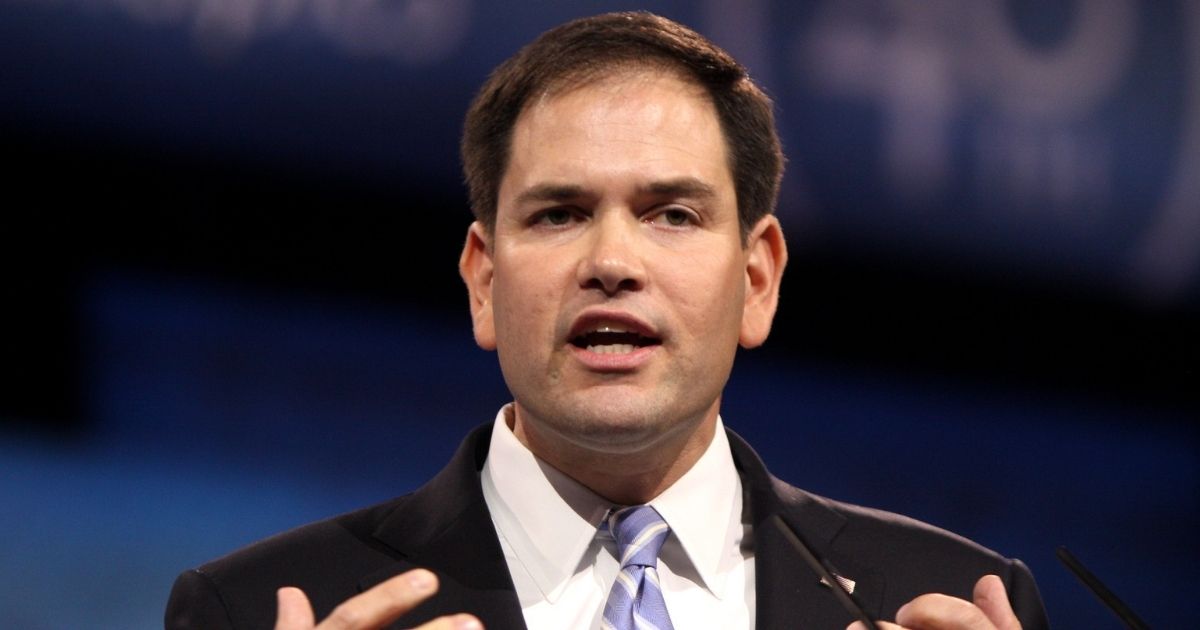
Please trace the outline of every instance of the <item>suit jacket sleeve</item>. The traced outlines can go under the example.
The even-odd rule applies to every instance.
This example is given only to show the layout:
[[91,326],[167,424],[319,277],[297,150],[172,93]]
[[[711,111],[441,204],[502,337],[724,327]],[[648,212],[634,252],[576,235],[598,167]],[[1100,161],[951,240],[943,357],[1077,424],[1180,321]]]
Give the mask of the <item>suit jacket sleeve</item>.
[[1022,630],[1048,630],[1049,624],[1042,601],[1032,574],[1026,565],[1019,560],[1011,560],[1012,569],[1009,582],[1006,586],[1010,602],[1016,615],[1021,620]]
[[217,589],[210,578],[200,570],[192,569],[179,575],[173,586],[166,609],[164,624],[165,630],[197,630],[201,629],[232,630],[233,625],[224,603]]

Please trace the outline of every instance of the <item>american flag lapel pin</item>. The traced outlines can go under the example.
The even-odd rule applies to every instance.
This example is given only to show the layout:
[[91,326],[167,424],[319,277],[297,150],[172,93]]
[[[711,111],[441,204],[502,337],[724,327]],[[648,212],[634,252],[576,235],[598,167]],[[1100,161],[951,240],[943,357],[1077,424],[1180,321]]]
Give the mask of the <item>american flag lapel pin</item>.
[[[856,586],[856,582],[843,576],[837,574],[833,574],[835,579],[846,593],[853,594]],[[832,587],[823,576],[820,580],[821,584],[827,587]]]

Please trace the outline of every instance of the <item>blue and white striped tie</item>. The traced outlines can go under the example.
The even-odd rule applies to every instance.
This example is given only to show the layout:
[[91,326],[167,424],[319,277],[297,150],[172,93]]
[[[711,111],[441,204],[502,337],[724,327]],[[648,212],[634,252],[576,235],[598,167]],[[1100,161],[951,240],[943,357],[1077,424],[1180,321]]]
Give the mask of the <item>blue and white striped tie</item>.
[[644,505],[627,507],[610,513],[607,520],[608,529],[616,540],[621,565],[621,569],[607,599],[603,615],[602,628],[606,630],[673,630],[660,587],[657,572],[658,554],[671,530],[654,508]]

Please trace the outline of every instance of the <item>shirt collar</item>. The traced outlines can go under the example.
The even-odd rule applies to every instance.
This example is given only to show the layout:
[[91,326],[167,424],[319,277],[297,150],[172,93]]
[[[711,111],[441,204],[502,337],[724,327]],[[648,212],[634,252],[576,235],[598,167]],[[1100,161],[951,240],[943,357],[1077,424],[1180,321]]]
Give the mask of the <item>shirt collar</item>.
[[[552,602],[557,600],[569,578],[576,572],[603,519],[613,504],[544,462],[521,444],[508,425],[511,405],[507,405],[497,414],[488,455],[482,473],[483,490],[495,525],[546,598]],[[689,561],[709,591],[719,598],[724,596],[724,582],[732,564],[740,561],[742,491],[726,434],[718,416],[714,437],[698,461],[674,484],[650,502],[669,525]]]
[[671,528],[672,535],[676,538],[707,588],[715,597],[724,598],[725,581],[734,565],[743,561],[740,550],[743,531],[741,523],[742,507],[741,485],[722,421],[718,416],[713,439],[698,461],[674,484],[650,502]]
[[515,554],[548,601],[556,601],[568,579],[572,576],[593,539],[611,503],[539,459],[516,438],[507,423],[511,405],[506,405],[497,415],[488,454],[482,474],[485,497],[498,532],[507,539]]

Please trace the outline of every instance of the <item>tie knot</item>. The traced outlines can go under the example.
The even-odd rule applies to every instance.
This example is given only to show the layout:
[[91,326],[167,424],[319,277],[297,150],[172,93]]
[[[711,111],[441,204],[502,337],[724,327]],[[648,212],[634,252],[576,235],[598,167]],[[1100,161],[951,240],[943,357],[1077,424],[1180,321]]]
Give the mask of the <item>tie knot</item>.
[[656,567],[658,555],[671,529],[654,508],[647,505],[625,507],[611,513],[608,518],[608,527],[616,542],[622,568],[633,565],[647,567]]

